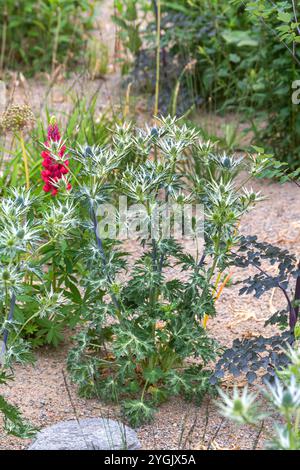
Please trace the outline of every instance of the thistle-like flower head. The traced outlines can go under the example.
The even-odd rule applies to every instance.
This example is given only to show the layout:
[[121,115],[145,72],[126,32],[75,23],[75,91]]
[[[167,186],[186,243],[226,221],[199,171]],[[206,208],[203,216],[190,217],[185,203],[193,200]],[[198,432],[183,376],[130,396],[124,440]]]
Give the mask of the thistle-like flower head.
[[253,424],[257,421],[258,417],[257,410],[255,404],[257,397],[256,395],[249,392],[246,386],[240,395],[236,386],[233,391],[233,396],[231,397],[227,396],[220,388],[219,393],[224,403],[218,403],[218,406],[222,415],[240,424]]
[[292,374],[288,383],[284,383],[277,378],[275,380],[275,384],[266,383],[269,391],[266,395],[277,408],[282,411],[286,411],[290,409],[296,410],[300,410],[300,386],[297,382],[295,376]]

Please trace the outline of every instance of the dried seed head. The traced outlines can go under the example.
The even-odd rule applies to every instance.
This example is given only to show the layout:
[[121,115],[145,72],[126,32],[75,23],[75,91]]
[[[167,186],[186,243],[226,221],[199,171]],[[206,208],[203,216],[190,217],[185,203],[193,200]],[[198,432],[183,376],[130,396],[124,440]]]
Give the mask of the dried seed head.
[[190,61],[189,61],[184,68],[185,71],[190,71],[188,72],[194,71],[195,67],[197,63],[197,61],[198,60],[194,59]]
[[28,105],[10,105],[0,118],[0,130],[3,132],[11,132],[20,131],[33,125],[35,121],[35,118],[31,109]]

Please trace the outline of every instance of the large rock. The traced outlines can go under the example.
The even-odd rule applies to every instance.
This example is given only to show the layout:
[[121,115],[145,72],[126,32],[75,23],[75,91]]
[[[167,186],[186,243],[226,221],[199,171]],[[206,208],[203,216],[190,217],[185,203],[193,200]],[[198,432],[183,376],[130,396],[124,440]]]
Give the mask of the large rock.
[[51,426],[45,428],[37,434],[36,440],[29,446],[28,450],[116,450],[121,449],[135,450],[141,447],[135,431],[121,423],[110,419],[94,418],[79,420],[80,426],[76,420],[68,421],[63,421]]

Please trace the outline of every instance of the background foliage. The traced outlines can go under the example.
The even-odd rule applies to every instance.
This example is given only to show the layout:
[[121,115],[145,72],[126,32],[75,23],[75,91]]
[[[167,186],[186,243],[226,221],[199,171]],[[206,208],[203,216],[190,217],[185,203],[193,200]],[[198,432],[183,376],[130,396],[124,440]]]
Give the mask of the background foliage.
[[[204,111],[221,113],[236,112],[248,123],[248,130],[253,131],[255,144],[261,144],[274,152],[278,158],[288,162],[292,169],[297,166],[299,149],[300,121],[297,105],[292,103],[292,84],[299,74],[299,32],[298,19],[299,9],[297,2],[289,1],[270,2],[261,0],[252,1],[190,0],[179,0],[178,2],[162,1],[161,36],[160,110],[181,114],[199,106]],[[117,20],[123,32],[135,27],[140,40],[135,40],[135,48],[131,44],[129,38],[123,43],[135,56],[133,73],[140,85],[140,89],[149,93],[153,97],[155,82],[156,10],[154,1],[152,11],[149,7],[146,25],[141,18],[129,18],[124,12],[122,19]],[[137,2],[141,10],[146,9],[144,0]]]
[[17,68],[21,68],[31,74],[49,69],[51,65],[55,67],[60,64],[78,63],[85,50],[84,46],[87,38],[86,33],[92,27],[93,2],[86,0],[29,0],[23,1],[1,0],[0,17],[0,33],[1,43],[0,70]]

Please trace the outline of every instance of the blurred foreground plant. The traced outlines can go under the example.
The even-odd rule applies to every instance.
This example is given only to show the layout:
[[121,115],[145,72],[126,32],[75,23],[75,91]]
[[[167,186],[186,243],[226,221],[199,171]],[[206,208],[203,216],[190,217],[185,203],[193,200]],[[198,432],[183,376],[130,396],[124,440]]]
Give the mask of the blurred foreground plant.
[[[276,325],[279,330],[273,336],[261,335],[248,338],[236,338],[233,342],[231,347],[227,349],[217,363],[215,371],[211,380],[214,384],[228,372],[235,377],[245,374],[249,383],[255,382],[259,372],[263,372],[262,379],[270,381],[275,377],[275,371],[285,367],[288,362],[288,356],[281,351],[296,342],[299,337],[300,270],[300,264],[296,256],[287,250],[270,244],[266,242],[260,242],[254,234],[253,236],[241,236],[237,247],[231,250],[231,265],[245,269],[252,267],[255,272],[238,282],[244,286],[239,290],[240,295],[253,294],[256,298],[260,298],[269,291],[275,289],[280,292],[285,305],[275,312],[265,321],[264,326]],[[270,166],[264,164],[269,159],[258,148],[258,166],[265,166],[260,175],[275,175],[283,182],[291,180],[299,187],[299,170],[286,175],[286,165],[275,161]]]
[[220,396],[223,402],[219,404],[220,412],[227,418],[239,424],[243,424],[250,425],[258,429],[260,434],[263,425],[263,421],[269,416],[276,412],[278,416],[278,421],[275,426],[275,435],[271,434],[266,448],[277,450],[300,450],[300,352],[299,348],[294,350],[290,348],[287,354],[290,364],[285,368],[276,372],[276,377],[274,383],[267,383],[265,389],[262,390],[264,396],[271,406],[271,410],[262,412],[258,404],[257,395],[248,392],[246,387],[241,394],[235,388],[232,397],[228,396],[220,389]]

